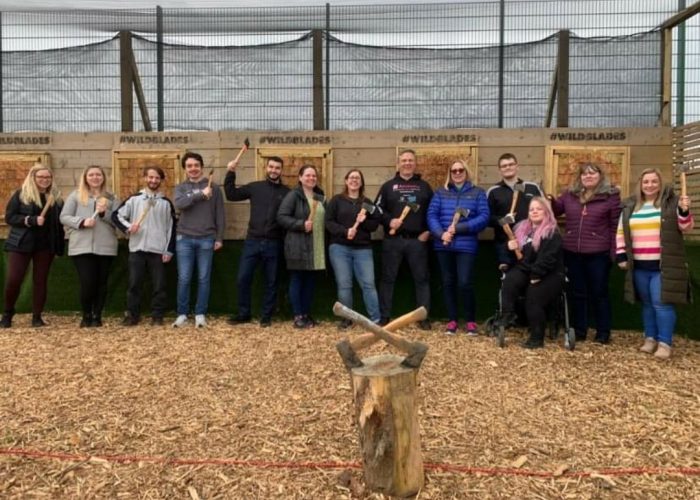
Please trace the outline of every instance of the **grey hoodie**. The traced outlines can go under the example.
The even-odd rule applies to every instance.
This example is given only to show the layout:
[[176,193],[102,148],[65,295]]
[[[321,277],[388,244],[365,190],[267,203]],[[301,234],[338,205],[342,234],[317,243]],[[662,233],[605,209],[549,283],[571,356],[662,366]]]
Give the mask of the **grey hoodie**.
[[107,195],[107,206],[104,214],[95,218],[96,224],[92,227],[81,227],[84,221],[94,215],[97,199],[90,195],[85,206],[79,202],[79,190],[75,190],[67,198],[59,219],[66,229],[66,234],[69,240],[68,255],[72,256],[84,254],[91,254],[109,256],[117,256],[118,244],[115,230],[111,219],[112,213],[119,205],[119,201],[111,194]]

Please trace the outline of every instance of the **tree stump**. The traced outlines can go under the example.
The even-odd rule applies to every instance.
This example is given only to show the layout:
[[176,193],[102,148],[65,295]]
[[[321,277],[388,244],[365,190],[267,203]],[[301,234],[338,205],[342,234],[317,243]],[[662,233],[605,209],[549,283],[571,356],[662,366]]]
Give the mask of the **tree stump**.
[[420,432],[417,414],[416,395],[416,382],[418,370],[401,366],[402,357],[394,355],[381,355],[363,359],[364,366],[351,369],[356,420],[358,425],[360,444],[362,452],[365,481],[369,489],[389,495],[405,497],[417,494],[424,485],[424,474],[420,442]]

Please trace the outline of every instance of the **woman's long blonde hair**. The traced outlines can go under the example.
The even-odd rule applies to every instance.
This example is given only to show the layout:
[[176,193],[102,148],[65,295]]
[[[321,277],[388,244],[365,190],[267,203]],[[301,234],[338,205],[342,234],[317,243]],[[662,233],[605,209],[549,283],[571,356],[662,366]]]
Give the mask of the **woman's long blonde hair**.
[[90,195],[90,188],[87,182],[87,173],[92,169],[98,169],[101,173],[103,177],[103,180],[98,197],[104,197],[111,198],[110,194],[106,192],[106,186],[107,178],[105,172],[101,166],[95,165],[90,165],[84,169],[80,178],[78,189],[78,196],[80,204],[86,206],[88,203]]
[[51,183],[47,190],[47,195],[52,194],[55,202],[61,200],[61,192],[55,187],[54,178],[54,173],[50,168],[39,163],[35,163],[30,169],[22,184],[20,192],[20,201],[25,204],[30,204],[32,203],[40,207],[42,206],[41,196],[36,184],[35,176],[37,172],[44,170],[48,171],[52,177]]
[[634,211],[638,211],[645,202],[645,197],[642,188],[642,180],[645,175],[654,174],[658,177],[660,188],[654,201],[653,204],[657,209],[660,205],[661,194],[663,190],[663,180],[661,172],[658,168],[648,168],[643,170],[639,176],[635,192],[635,196],[636,198]]
[[458,163],[462,165],[465,169],[466,175],[465,182],[471,182],[472,174],[470,169],[468,160],[456,159],[449,164],[447,170],[447,175],[446,180],[444,184],[445,189],[448,189],[448,187],[451,182],[451,169],[454,164]]

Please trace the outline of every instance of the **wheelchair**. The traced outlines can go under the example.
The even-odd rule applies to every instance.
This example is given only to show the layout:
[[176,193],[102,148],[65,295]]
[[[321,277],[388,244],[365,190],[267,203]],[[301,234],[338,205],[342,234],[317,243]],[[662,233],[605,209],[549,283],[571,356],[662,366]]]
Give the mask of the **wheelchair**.
[[[567,289],[569,280],[564,273],[562,290],[557,299],[550,304],[547,323],[549,336],[549,340],[556,340],[559,336],[560,332],[563,326],[564,338],[564,348],[569,351],[573,351],[575,348],[576,340],[575,331],[570,322],[567,294]],[[484,326],[487,335],[496,339],[497,346],[501,348],[505,347],[506,339],[506,328],[502,323],[503,314],[502,309],[502,291],[503,281],[506,275],[507,269],[501,268],[500,284],[498,294],[498,305],[495,314],[487,319]],[[520,297],[516,306],[516,310],[518,319],[517,324],[523,326],[527,325],[524,312],[524,297]]]

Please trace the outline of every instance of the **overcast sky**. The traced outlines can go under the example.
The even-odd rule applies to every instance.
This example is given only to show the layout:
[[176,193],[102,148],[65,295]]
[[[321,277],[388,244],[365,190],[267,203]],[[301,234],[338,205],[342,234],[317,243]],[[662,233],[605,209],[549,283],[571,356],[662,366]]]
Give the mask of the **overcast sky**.
[[[412,3],[439,3],[481,1],[485,0],[383,0],[379,1],[375,0],[266,0],[164,0],[157,1],[143,0],[109,0],[105,1],[83,0],[74,0],[69,3],[72,9],[135,9],[152,8],[159,6],[166,8],[216,8],[262,6],[310,6],[330,4],[343,5],[390,3],[394,4],[399,3],[407,4]],[[65,8],[66,1],[50,0],[23,0],[19,2],[15,0],[0,0],[0,10],[24,10]]]

